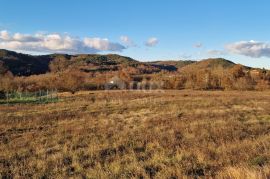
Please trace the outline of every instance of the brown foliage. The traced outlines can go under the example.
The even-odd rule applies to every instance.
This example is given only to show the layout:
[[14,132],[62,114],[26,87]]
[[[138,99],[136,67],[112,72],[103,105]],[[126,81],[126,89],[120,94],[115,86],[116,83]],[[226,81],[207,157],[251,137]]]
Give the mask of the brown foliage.
[[64,56],[60,56],[58,57],[52,61],[49,65],[50,71],[55,73],[59,72],[63,72],[63,71],[67,70],[67,68],[70,64],[70,63]]
[[69,70],[61,73],[59,73],[59,77],[57,78],[58,84],[58,89],[66,91],[70,91],[70,92],[74,93],[79,90],[83,88],[85,80],[85,74],[77,70]]
[[120,78],[124,82],[127,89],[131,88],[135,88],[135,86],[140,86],[140,88],[146,87],[146,89],[151,89],[151,84],[158,84],[159,88],[168,89],[183,89],[206,90],[265,90],[269,89],[270,81],[270,72],[266,70],[259,70],[261,69],[251,70],[247,69],[240,65],[235,65],[230,68],[225,68],[218,66],[211,69],[198,69],[188,68],[183,71],[175,72],[162,71],[157,73],[149,74],[141,74],[140,70],[143,68],[147,71],[145,65],[138,68],[132,67],[122,66],[121,65],[117,71],[91,72],[82,72],[83,70],[79,67],[69,68],[68,60],[59,57],[59,60],[53,61],[51,64],[51,70],[55,72],[39,75],[34,75],[27,77],[13,77],[9,72],[1,76],[0,83],[0,89],[3,91],[33,91],[51,89],[57,89],[61,91],[69,91],[73,93],[79,90],[100,90],[105,88],[104,86],[108,83],[111,78],[116,77]]

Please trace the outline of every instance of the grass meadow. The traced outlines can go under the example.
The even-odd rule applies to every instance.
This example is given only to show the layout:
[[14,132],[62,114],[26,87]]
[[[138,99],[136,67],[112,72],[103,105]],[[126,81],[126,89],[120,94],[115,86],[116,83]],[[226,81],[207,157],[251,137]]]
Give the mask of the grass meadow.
[[258,179],[270,178],[270,91],[261,92],[225,91],[183,91],[113,91],[79,92],[74,95],[67,93],[59,94],[60,101],[54,103],[42,104],[26,104],[0,105],[0,178],[110,178],[114,179],[123,178],[166,178],[170,179],[183,178],[230,178],[243,179],[247,178]]

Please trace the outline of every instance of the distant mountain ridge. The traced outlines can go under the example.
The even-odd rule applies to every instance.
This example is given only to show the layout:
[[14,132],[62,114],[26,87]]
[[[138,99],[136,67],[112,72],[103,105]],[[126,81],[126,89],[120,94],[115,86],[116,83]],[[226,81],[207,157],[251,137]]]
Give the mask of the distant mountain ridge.
[[148,63],[163,65],[167,65],[174,66],[178,68],[181,68],[185,66],[196,62],[197,61],[187,60],[179,60],[177,61],[173,60],[168,60],[164,61],[158,61],[150,62]]
[[10,71],[16,76],[26,76],[42,74],[46,73],[50,71],[49,67],[50,63],[58,59],[63,59],[72,62],[69,64],[77,66],[82,65],[82,63],[95,65],[98,66],[104,66],[121,65],[119,64],[126,65],[135,65],[141,63],[131,58],[113,54],[104,55],[90,54],[69,55],[65,54],[38,55],[37,56],[33,55],[28,55],[11,51],[0,49],[0,62],[3,62],[3,67]]
[[64,61],[68,61],[71,67],[79,67],[83,70],[87,72],[94,71],[113,71],[117,70],[122,66],[137,68],[143,66],[151,71],[155,72],[166,71],[181,71],[201,69],[209,69],[214,68],[219,66],[223,68],[230,68],[237,64],[228,60],[220,58],[201,60],[203,61],[193,61],[189,60],[185,61],[181,60],[177,61],[168,60],[168,61],[141,62],[128,57],[122,56],[114,54],[103,55],[95,54],[83,54],[73,55],[61,54],[39,55],[30,55],[19,53],[12,51],[0,49],[0,68],[2,65],[2,71],[5,71],[9,70],[13,75],[18,76],[24,76],[37,75],[46,73],[50,72],[50,63],[58,59],[63,59]]

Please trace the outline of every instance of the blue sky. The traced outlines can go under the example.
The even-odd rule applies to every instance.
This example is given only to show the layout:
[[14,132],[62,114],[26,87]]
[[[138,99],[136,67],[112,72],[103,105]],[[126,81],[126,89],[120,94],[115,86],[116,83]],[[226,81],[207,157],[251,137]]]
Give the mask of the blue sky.
[[138,0],[134,1],[122,0],[93,0],[89,1],[83,0],[78,1],[70,0],[48,0],[44,1],[28,0],[23,1],[7,0],[0,0],[0,48],[35,54],[52,53],[115,53],[132,57],[142,61],[152,60],[185,59],[200,59],[212,57],[222,57],[248,66],[270,68],[270,41],[269,37],[270,27],[270,2],[266,0],[225,0],[221,1],[213,0],[170,0],[166,1],[156,0]]

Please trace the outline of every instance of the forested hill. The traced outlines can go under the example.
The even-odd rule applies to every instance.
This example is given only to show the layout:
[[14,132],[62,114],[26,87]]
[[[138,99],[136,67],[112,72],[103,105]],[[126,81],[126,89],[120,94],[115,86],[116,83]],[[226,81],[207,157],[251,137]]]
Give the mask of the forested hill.
[[[171,72],[182,71],[196,71],[204,69],[206,70],[210,70],[218,67],[226,69],[231,68],[237,64],[232,62],[225,59],[220,58],[212,59],[207,59],[199,61],[193,61],[189,60],[185,61],[181,60],[177,61],[168,60],[168,61],[140,62],[129,57],[122,56],[114,54],[103,55],[93,54],[85,54],[73,55],[61,54],[41,55],[37,56],[24,54],[6,50],[2,49],[0,52],[0,73],[5,73],[9,71],[15,76],[27,76],[43,74],[63,69],[70,68],[77,68],[84,72],[96,72],[117,71],[121,69],[130,67],[131,68],[137,70],[142,74],[150,74],[157,73],[163,71]],[[244,67],[247,69],[252,69],[248,67]]]
[[91,72],[93,71],[97,72],[98,71],[102,72],[105,71],[118,70],[120,66],[144,68],[147,69],[147,73],[158,72],[162,70],[169,71],[175,71],[179,68],[194,62],[190,61],[184,62],[185,61],[163,62],[153,62],[149,63],[141,62],[135,60],[129,57],[122,56],[114,54],[103,55],[93,54],[84,54],[74,55],[60,54],[42,55],[38,56],[28,55],[6,50],[0,50],[0,65],[3,71],[10,71],[13,75],[18,76],[26,76],[42,74],[50,72],[50,63],[58,61],[65,62],[68,66],[73,67],[80,67],[82,70]]

